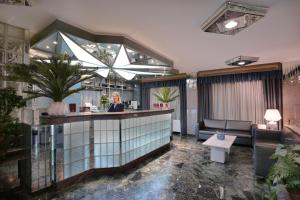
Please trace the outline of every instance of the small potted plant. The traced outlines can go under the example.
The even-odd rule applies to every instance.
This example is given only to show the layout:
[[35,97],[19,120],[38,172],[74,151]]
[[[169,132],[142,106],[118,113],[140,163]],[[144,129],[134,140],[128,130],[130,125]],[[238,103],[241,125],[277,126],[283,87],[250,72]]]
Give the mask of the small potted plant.
[[275,153],[272,155],[272,159],[277,160],[272,167],[268,176],[267,182],[269,186],[270,190],[270,195],[269,199],[276,200],[280,196],[284,195],[285,193],[289,195],[290,199],[300,199],[300,144],[294,145],[285,146],[281,144],[277,146]]
[[163,103],[163,108],[165,109],[169,109],[169,103],[174,101],[179,95],[176,95],[177,91],[178,90],[173,90],[172,92],[170,87],[164,87],[162,88],[158,91],[159,92],[154,93],[154,95],[157,99],[159,101]]
[[100,103],[102,108],[101,107],[102,110],[106,110],[106,108],[109,102],[108,96],[106,95],[102,95],[100,99]]

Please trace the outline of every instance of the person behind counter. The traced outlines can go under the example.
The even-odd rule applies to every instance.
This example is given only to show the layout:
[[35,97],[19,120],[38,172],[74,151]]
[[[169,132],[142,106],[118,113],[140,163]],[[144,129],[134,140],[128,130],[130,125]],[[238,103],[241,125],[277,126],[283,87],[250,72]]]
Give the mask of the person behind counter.
[[108,112],[123,112],[124,110],[124,106],[121,102],[120,94],[118,92],[114,92],[112,95],[113,102],[110,106],[108,110]]

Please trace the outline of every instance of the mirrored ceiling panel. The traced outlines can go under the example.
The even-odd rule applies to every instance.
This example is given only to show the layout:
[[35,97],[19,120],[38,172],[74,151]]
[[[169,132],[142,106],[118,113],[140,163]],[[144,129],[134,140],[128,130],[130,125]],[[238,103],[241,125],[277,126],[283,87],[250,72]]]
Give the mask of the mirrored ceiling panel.
[[[137,49],[145,49],[145,51],[139,51],[124,42],[129,41],[122,36],[110,36],[106,35],[102,37],[101,35],[89,35],[86,33],[81,35],[77,33],[83,30],[77,29],[80,31],[71,33],[65,30],[60,30],[52,31],[47,34],[43,33],[41,37],[32,44],[32,49],[46,52],[51,55],[56,54],[67,54],[74,60],[73,64],[81,64],[82,67],[96,69],[95,71],[99,76],[106,77],[111,76],[120,77],[126,80],[131,80],[135,78],[140,78],[148,76],[154,76],[167,75],[173,72],[173,65],[171,60],[168,65],[165,61],[161,61],[166,59],[154,53],[144,47],[140,47]],[[135,46],[139,46],[136,43]],[[158,58],[163,58],[162,60]]]
[[167,64],[154,58],[150,57],[150,56],[138,51],[134,50],[133,48],[127,47],[126,46],[126,50],[131,64],[142,65],[154,65],[163,66],[167,66]]
[[115,60],[117,55],[118,55],[121,45],[120,44],[106,43],[97,43],[98,49],[99,49],[99,53],[98,58],[103,62],[110,66],[112,66]]

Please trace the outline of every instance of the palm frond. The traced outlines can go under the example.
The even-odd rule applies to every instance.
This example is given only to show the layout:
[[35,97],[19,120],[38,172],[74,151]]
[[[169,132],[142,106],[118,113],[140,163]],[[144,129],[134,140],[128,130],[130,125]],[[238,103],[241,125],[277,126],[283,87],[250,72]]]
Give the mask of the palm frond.
[[164,103],[168,103],[173,101],[180,95],[174,95],[177,94],[177,90],[171,91],[171,88],[167,87],[164,87],[162,88],[158,91],[155,92],[154,95],[157,99],[159,101]]
[[42,60],[40,61],[33,60],[29,65],[19,64],[9,65],[5,67],[9,75],[5,77],[6,79],[20,82],[24,82],[32,85],[36,85],[39,91],[26,91],[30,96],[27,98],[33,98],[42,96],[50,98],[56,101],[62,101],[66,97],[70,95],[83,89],[84,88],[76,89],[72,89],[75,85],[94,76],[93,71],[81,70],[80,65],[71,65],[71,60],[64,55],[56,55],[51,58],[49,63]]

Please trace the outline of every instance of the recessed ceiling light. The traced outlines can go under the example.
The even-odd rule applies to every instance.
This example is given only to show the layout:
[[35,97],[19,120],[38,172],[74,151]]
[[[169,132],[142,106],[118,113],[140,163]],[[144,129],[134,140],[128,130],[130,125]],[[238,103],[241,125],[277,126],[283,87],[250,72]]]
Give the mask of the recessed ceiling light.
[[45,47],[48,49],[50,49],[50,46],[48,45]]
[[57,45],[59,43],[57,41],[53,41],[53,44]]
[[236,21],[232,20],[230,21],[225,24],[225,28],[230,29],[231,29],[237,26],[238,24]]
[[242,66],[250,64],[258,61],[259,57],[242,56],[241,56],[238,56],[236,57],[226,61],[225,63],[228,65],[233,66]]
[[238,65],[245,65],[247,63],[245,61],[242,61],[238,62]]

